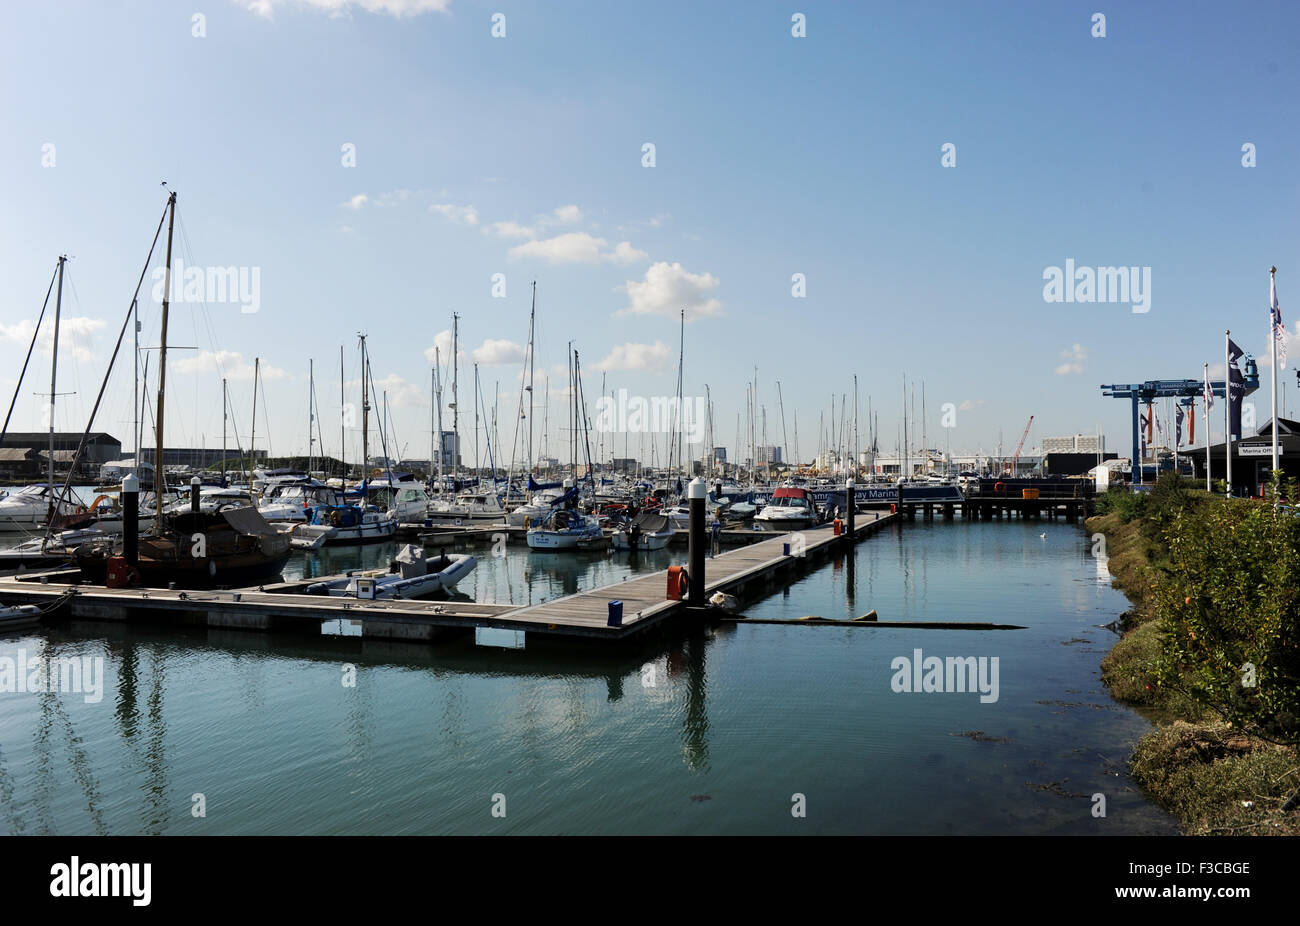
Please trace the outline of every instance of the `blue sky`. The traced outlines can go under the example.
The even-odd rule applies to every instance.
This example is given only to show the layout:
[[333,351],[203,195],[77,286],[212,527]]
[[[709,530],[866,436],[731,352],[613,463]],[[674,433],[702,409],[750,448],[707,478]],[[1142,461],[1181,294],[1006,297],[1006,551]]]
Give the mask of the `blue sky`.
[[[0,14],[3,214],[0,225],[0,389],[9,397],[57,254],[70,254],[60,386],[59,428],[82,428],[165,201],[164,180],[179,193],[177,254],[187,265],[258,268],[261,305],[251,314],[230,303],[173,304],[170,342],[200,349],[171,355],[167,444],[220,444],[220,376],[225,373],[246,444],[254,356],[268,368],[257,444],[276,453],[306,450],[307,364],[314,357],[327,452],[338,452],[338,345],[345,344],[349,401],[356,401],[356,332],[368,331],[376,381],[388,391],[396,441],[411,456],[427,456],[431,346],[461,313],[463,412],[477,350],[487,405],[499,381],[504,457],[510,456],[520,365],[511,346],[526,342],[530,282],[538,281],[538,370],[552,370],[551,450],[558,454],[566,342],[580,349],[589,404],[606,385],[646,396],[676,393],[677,310],[687,303],[685,391],[715,400],[715,443],[731,447],[755,365],[771,443],[783,443],[775,381],[781,381],[789,440],[797,414],[801,457],[817,450],[818,419],[858,380],[864,432],[868,394],[880,414],[881,446],[894,446],[903,373],[926,384],[929,444],[942,447],[941,404],[959,406],[952,448],[994,450],[1000,429],[1009,451],[1033,413],[1031,440],[1103,427],[1112,449],[1127,451],[1127,403],[1101,398],[1098,384],[1200,375],[1203,361],[1222,363],[1222,330],[1266,360],[1268,266],[1276,264],[1282,313],[1294,332],[1300,307],[1298,66],[1286,40],[1300,24],[1300,7],[1289,3],[1104,5],[1106,37],[1092,36],[1095,3],[530,3],[400,0],[203,0],[199,3],[7,4]],[[1151,267],[1151,311],[1138,315],[1121,303],[1045,303],[1043,270],[1070,259],[1078,265]],[[125,352],[98,425],[130,443],[130,351]],[[39,428],[49,359],[41,356],[17,403],[12,429]],[[147,303],[143,343],[156,344],[158,305]],[[806,14],[806,37],[791,36],[792,13]],[[505,14],[506,37],[491,36],[493,13]],[[943,144],[956,145],[956,167],[941,166]],[[791,296],[794,273],[805,274],[806,297]],[[342,145],[355,144],[356,167],[343,167]],[[1288,372],[1290,411],[1300,410],[1300,394]],[[1256,167],[1242,167],[1245,143],[1255,145]],[[655,166],[643,167],[643,144],[655,145]],[[507,296],[491,295],[500,272]]]

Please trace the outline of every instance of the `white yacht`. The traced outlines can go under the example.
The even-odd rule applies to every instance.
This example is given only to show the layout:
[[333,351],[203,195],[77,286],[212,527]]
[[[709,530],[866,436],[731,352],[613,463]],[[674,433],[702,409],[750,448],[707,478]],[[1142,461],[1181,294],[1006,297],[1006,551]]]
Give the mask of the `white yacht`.
[[368,505],[379,509],[396,518],[400,522],[422,522],[433,500],[427,488],[422,484],[413,480],[391,480],[382,478],[373,480],[366,484],[366,498]]
[[774,490],[772,499],[754,517],[754,524],[759,530],[775,532],[797,531],[816,525],[821,520],[814,498],[808,490],[800,487],[782,487]]
[[311,510],[322,505],[337,505],[341,503],[341,492],[318,482],[305,480],[297,483],[283,483],[273,486],[258,506],[258,510],[269,523],[306,523],[310,518]]
[[438,523],[460,525],[468,523],[503,523],[507,515],[497,494],[490,491],[462,492],[452,500],[429,505],[427,517]]
[[561,507],[550,512],[539,525],[529,528],[526,536],[529,549],[540,550],[602,549],[607,544],[604,534],[595,518],[584,515],[574,510]]

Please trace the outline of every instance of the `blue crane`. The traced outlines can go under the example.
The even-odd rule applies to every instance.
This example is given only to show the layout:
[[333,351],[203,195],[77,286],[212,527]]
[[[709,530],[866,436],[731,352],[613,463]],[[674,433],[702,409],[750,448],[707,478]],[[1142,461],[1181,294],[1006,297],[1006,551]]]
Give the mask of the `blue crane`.
[[[1137,384],[1114,384],[1101,386],[1104,397],[1127,398],[1132,402],[1131,426],[1133,446],[1132,458],[1135,466],[1140,465],[1139,404],[1143,402],[1149,403],[1158,398],[1174,397],[1181,400],[1176,404],[1191,406],[1195,397],[1202,395],[1204,391],[1204,383],[1200,380],[1183,379],[1179,380],[1151,380]],[[1255,360],[1247,354],[1244,360],[1245,394],[1251,394],[1259,388],[1259,376]],[[1216,396],[1226,397],[1226,383],[1222,381],[1210,381],[1211,392]]]

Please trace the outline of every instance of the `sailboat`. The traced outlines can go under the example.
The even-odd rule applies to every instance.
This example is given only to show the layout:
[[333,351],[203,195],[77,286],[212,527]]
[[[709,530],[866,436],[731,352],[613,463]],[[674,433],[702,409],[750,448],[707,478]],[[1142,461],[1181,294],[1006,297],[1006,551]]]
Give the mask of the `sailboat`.
[[[151,533],[139,538],[135,564],[125,563],[123,541],[113,538],[82,544],[73,554],[84,577],[95,583],[107,583],[111,564],[125,566],[111,571],[131,583],[147,586],[175,585],[182,588],[233,587],[260,583],[278,577],[290,556],[289,537],[277,531],[251,505],[211,511],[160,512]],[[154,471],[158,480],[158,498],[165,496],[164,440],[167,342],[176,193],[170,191],[163,218],[168,226],[159,354],[159,383],[156,404],[156,439]],[[162,218],[149,252],[151,259],[162,225]]]
[[[354,544],[387,541],[394,537],[399,527],[398,509],[394,507],[380,508],[371,503],[368,476],[369,397],[370,373],[365,334],[359,336],[361,355],[363,460],[362,464],[363,482],[352,494],[357,503],[347,503],[346,482],[342,485],[344,500],[341,504],[324,504],[313,507],[307,523],[294,526],[293,539],[296,546],[312,550],[323,544]],[[416,483],[396,483],[390,471],[384,485],[385,499],[392,501],[394,485],[404,486],[424,500],[424,489]],[[341,406],[343,383],[342,352],[340,358]],[[345,446],[341,435],[341,447]]]
[[578,352],[574,349],[571,362],[572,402],[570,406],[572,443],[571,454],[574,479],[565,481],[566,495],[535,525],[528,528],[526,538],[529,549],[541,550],[606,549],[607,542],[597,519],[581,512],[577,507],[578,486],[576,477],[577,463],[577,424],[582,423],[583,445],[586,452],[586,474],[590,482],[592,470],[589,442],[587,438],[585,403],[582,398],[580,370]]

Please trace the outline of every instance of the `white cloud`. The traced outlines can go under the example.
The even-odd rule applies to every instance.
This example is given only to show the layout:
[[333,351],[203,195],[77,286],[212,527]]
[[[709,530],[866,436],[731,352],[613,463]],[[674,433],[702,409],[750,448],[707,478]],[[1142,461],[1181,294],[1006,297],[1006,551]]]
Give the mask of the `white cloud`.
[[355,210],[359,210],[365,206],[369,201],[369,197],[363,193],[355,195],[340,205],[344,207]]
[[[424,349],[424,354],[430,366],[435,363],[435,357],[439,357],[443,364],[450,363],[453,336],[450,328],[436,333],[433,344]],[[466,355],[463,346],[458,345],[459,359],[463,360]]]
[[628,371],[655,372],[667,369],[671,355],[668,347],[663,341],[657,341],[653,344],[636,343],[630,342],[615,346],[607,356],[596,364],[596,369],[606,371]]
[[433,204],[429,207],[431,212],[436,212],[457,223],[472,225],[478,225],[478,215],[476,207],[472,205],[461,206],[453,204]]
[[426,406],[430,403],[426,387],[418,386],[407,381],[396,373],[390,373],[386,377],[374,381],[372,395],[379,398],[382,404],[382,398],[386,396],[390,408]]
[[576,205],[559,206],[548,216],[538,217],[538,224],[545,226],[556,225],[571,225],[579,223],[582,218],[581,209]]
[[354,6],[369,13],[390,15],[397,18],[414,16],[429,12],[448,12],[452,0],[234,0],[239,4],[260,16],[271,19],[276,9],[295,7],[324,12],[333,17],[349,16]]
[[525,226],[513,221],[492,222],[486,229],[500,238],[533,238],[536,234],[535,228]]
[[508,254],[512,257],[537,257],[552,263],[594,263],[600,261],[600,249],[608,243],[604,239],[596,238],[585,232],[570,232],[548,239],[537,240],[513,247]]
[[[60,350],[78,361],[85,362],[94,359],[93,347],[96,334],[108,326],[105,320],[85,317],[63,317],[60,322]],[[12,325],[0,325],[0,340],[16,342],[25,346],[30,343],[36,324],[30,320],[23,320]],[[47,321],[43,326],[37,345],[38,349],[45,354],[52,353],[53,337],[53,321]]]
[[610,254],[605,255],[606,259],[612,262],[625,263],[632,263],[647,260],[649,255],[644,251],[632,247],[629,241],[621,241]]
[[[231,380],[250,380],[254,377],[255,364],[244,360],[241,353],[227,350],[211,351],[204,350],[192,355],[184,356],[174,362],[177,373],[190,374],[215,374]],[[290,374],[286,371],[263,362],[260,366],[260,375],[263,380],[276,380],[289,378]]]
[[685,270],[680,263],[656,262],[647,270],[643,281],[626,281],[626,291],[630,302],[629,306],[619,311],[616,315],[660,315],[676,319],[681,310],[685,309],[687,320],[721,314],[721,302],[712,295],[719,285],[719,280],[710,273],[693,274]]
[[525,348],[517,343],[504,339],[486,339],[481,346],[472,351],[472,357],[475,362],[486,365],[515,363],[524,361],[525,355]]
[[963,411],[971,411],[983,406],[986,404],[986,400],[982,399],[973,400],[969,399],[961,402],[958,408]]
[[606,250],[608,243],[606,239],[595,237],[586,232],[569,232],[547,239],[534,240],[511,248],[508,255],[513,258],[526,257],[539,258],[553,264],[615,262],[624,263],[648,259],[647,253],[632,247],[628,241],[620,242],[612,251]]
[[1084,362],[1087,358],[1086,349],[1076,343],[1070,349],[1059,352],[1061,357],[1067,361],[1056,367],[1054,372],[1058,375],[1082,374],[1084,370]]
[[[1294,365],[1298,359],[1297,354],[1300,350],[1300,319],[1295,324],[1295,332],[1287,331],[1285,342],[1279,347],[1285,350],[1287,364]],[[1270,339],[1265,338],[1262,351],[1255,355],[1257,366],[1260,370],[1271,369],[1272,365],[1271,351],[1272,347]],[[1244,371],[1244,360],[1241,364]]]

